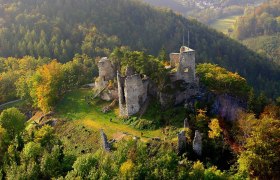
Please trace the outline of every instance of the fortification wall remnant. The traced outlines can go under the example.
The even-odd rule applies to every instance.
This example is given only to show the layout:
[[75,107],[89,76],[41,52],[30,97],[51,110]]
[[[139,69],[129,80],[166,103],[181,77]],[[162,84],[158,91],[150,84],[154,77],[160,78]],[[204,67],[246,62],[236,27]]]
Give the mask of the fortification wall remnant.
[[130,116],[135,114],[138,113],[141,107],[145,102],[147,98],[148,85],[148,81],[142,80],[141,76],[138,74],[136,74],[129,76],[122,77],[118,72],[117,76],[118,86],[119,101],[120,115],[123,116]]
[[172,78],[173,81],[182,80],[189,83],[193,83],[196,81],[195,72],[195,51],[186,46],[182,46],[180,49],[180,53],[171,53],[170,56],[170,64],[173,69],[174,67],[176,71]]
[[115,72],[113,66],[111,62],[107,57],[103,57],[98,63],[99,74],[99,78],[104,81],[108,81],[114,79],[115,75]]
[[200,156],[202,155],[202,137],[201,133],[197,130],[195,132],[195,136],[193,140],[193,149],[196,154]]
[[100,59],[97,64],[99,72],[99,75],[95,82],[95,90],[99,97],[104,100],[109,101],[110,101],[116,98],[117,95],[116,90],[112,89],[108,89],[109,81],[114,79],[116,76],[115,70],[113,65],[110,60],[106,57],[104,57]]

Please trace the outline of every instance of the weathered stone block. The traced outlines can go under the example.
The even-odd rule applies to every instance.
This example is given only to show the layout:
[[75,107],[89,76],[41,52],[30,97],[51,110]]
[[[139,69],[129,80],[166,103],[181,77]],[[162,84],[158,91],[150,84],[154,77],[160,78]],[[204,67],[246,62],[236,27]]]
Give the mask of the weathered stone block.
[[193,140],[193,149],[196,154],[200,156],[202,155],[202,136],[198,130],[195,131],[195,136]]
[[103,130],[101,128],[100,132],[101,136],[101,140],[103,145],[104,150],[109,151],[111,150],[110,144],[108,142],[107,137]]
[[177,148],[178,150],[178,154],[181,155],[186,152],[187,144],[187,140],[185,135],[185,131],[180,131],[182,132],[178,133],[178,148]]
[[130,76],[122,77],[119,74],[117,75],[119,100],[120,111],[120,115],[123,116],[130,116],[135,114],[138,113],[142,105],[143,105],[147,98],[148,85],[148,81],[143,81],[138,73]]
[[107,57],[103,57],[98,63],[99,77],[102,81],[108,81],[114,79],[115,75],[115,72],[113,66],[111,62]]

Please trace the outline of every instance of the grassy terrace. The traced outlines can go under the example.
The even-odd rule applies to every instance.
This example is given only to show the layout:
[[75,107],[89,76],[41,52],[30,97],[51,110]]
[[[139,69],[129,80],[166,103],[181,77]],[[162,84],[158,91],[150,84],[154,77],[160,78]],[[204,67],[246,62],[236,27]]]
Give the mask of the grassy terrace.
[[[65,96],[65,97],[57,107],[58,117],[69,119],[73,121],[73,123],[82,124],[93,129],[99,130],[104,128],[105,133],[107,133],[109,137],[115,134],[115,133],[124,132],[137,136],[140,136],[142,131],[144,134],[144,139],[147,138],[158,136],[161,134],[159,130],[153,130],[151,131],[147,130],[141,131],[127,125],[123,124],[122,120],[118,119],[118,109],[117,107],[112,111],[108,113],[103,113],[101,108],[110,103],[97,99],[93,100],[89,105],[84,98],[86,96],[90,96],[92,92],[91,90],[77,90],[72,92]],[[112,122],[109,121],[112,117]]]
[[[104,113],[101,111],[103,107],[109,104],[109,103],[96,98],[89,103],[85,100],[85,96],[89,96],[92,95],[92,91],[87,89],[80,89],[68,93],[58,104],[56,108],[56,116],[61,119],[65,119],[65,123],[57,127],[57,131],[62,141],[64,141],[65,147],[67,151],[70,151],[75,153],[79,153],[83,151],[87,152],[91,152],[97,149],[100,145],[99,138],[100,140],[100,129],[103,129],[109,139],[113,138],[116,139],[120,139],[125,136],[124,133],[128,134],[128,137],[135,136],[141,137],[142,141],[146,141],[153,137],[159,137],[163,139],[165,135],[162,133],[162,129],[152,130],[139,130],[129,125],[124,124],[122,120],[118,118],[118,106],[112,111],[108,113]],[[140,136],[143,131],[143,137]],[[112,117],[112,122],[109,121]]]

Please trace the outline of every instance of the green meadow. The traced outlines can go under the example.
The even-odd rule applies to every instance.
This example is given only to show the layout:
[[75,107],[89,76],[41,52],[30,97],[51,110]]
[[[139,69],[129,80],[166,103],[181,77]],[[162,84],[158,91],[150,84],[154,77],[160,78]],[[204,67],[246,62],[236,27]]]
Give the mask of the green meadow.
[[[165,136],[162,132],[162,128],[157,129],[153,130],[140,130],[129,125],[124,123],[122,119],[118,117],[118,105],[114,109],[107,113],[102,113],[102,108],[110,103],[96,98],[92,100],[86,100],[86,96],[88,97],[93,95],[93,91],[88,89],[80,89],[69,92],[65,95],[63,99],[59,102],[56,108],[56,117],[63,123],[59,123],[56,129],[62,141],[64,142],[66,151],[77,154],[84,152],[92,152],[96,150],[100,147],[100,130],[103,129],[107,136],[109,140],[112,139],[120,140],[124,138],[131,138],[134,136],[140,137],[141,141],[145,142],[154,137],[159,137],[163,140]],[[141,136],[142,132],[144,134]]]
[[210,25],[210,26],[218,31],[219,31],[227,35],[228,35],[228,29],[233,29],[234,25],[234,23],[235,23],[237,19],[240,15],[233,15],[235,16],[230,16],[225,18],[219,19],[214,22],[211,24]]

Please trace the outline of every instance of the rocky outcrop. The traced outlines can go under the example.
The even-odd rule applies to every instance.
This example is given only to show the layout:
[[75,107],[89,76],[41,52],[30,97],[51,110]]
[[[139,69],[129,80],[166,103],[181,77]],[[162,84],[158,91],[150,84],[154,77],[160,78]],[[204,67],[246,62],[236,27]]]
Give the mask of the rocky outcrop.
[[174,94],[165,93],[161,92],[159,92],[158,95],[160,103],[163,108],[166,108],[171,106],[174,105]]
[[178,149],[177,147],[178,151],[178,155],[181,155],[186,152],[187,144],[187,140],[185,135],[185,131],[182,131],[178,133]]
[[99,77],[102,81],[108,81],[114,79],[116,75],[115,72],[115,71],[111,62],[107,57],[103,57],[98,63]]
[[112,89],[108,89],[109,83],[109,81],[114,80],[116,76],[115,70],[114,67],[111,62],[107,57],[103,57],[98,63],[98,64],[99,75],[95,82],[95,90],[96,96],[100,97],[102,100],[109,101],[113,100],[117,98],[117,90]]
[[103,130],[101,129],[100,131],[102,144],[104,149],[104,150],[108,151],[112,150],[111,149],[110,145],[107,139],[107,137]]
[[193,149],[196,154],[200,156],[202,155],[202,136],[198,130],[195,131],[195,136],[193,140]]
[[184,121],[184,128],[189,128],[190,126],[189,125],[188,118],[185,118]]
[[226,94],[222,94],[224,95],[219,95],[214,97],[215,99],[213,104],[211,108],[211,112],[212,114],[216,114],[223,118],[227,120],[232,121],[236,120],[238,117],[239,112],[243,111],[245,109],[246,105],[247,104],[243,102],[239,99]]

